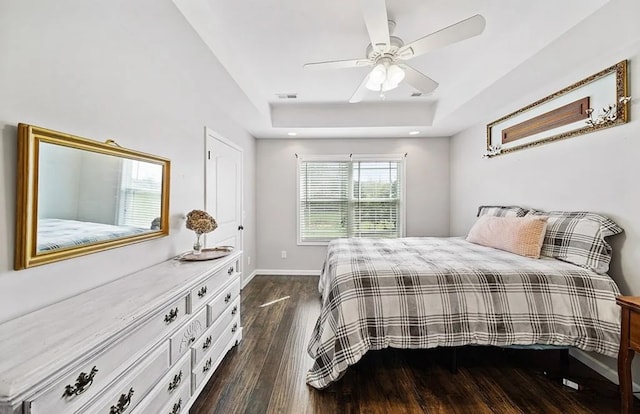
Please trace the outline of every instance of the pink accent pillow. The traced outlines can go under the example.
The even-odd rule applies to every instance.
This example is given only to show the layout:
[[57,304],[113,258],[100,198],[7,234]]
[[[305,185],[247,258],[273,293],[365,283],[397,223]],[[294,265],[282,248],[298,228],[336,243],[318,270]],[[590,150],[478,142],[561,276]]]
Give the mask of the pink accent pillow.
[[534,258],[539,258],[546,230],[548,217],[544,216],[510,217],[498,217],[485,215],[480,216],[469,232],[466,240],[473,243],[514,253],[522,256]]

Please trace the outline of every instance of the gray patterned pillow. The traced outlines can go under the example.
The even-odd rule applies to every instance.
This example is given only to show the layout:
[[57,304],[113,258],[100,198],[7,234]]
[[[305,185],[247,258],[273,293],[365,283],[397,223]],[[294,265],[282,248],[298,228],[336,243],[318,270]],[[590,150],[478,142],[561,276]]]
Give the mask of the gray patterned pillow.
[[477,216],[478,217],[485,215],[500,217],[523,217],[527,214],[527,210],[517,206],[479,206]]
[[557,211],[547,212],[530,210],[526,216],[533,215],[548,216],[549,218],[541,252],[541,256],[553,257],[594,271],[600,274],[605,274],[609,269],[612,250],[610,245],[605,241],[606,237],[622,233],[623,229],[610,219],[595,213],[583,212],[569,212]]

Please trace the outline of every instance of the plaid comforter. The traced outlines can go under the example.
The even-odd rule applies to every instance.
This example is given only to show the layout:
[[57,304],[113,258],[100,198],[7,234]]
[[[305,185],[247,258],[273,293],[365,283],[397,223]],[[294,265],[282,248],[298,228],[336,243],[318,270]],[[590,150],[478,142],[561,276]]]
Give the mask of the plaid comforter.
[[613,357],[617,355],[620,327],[619,310],[614,301],[619,291],[613,280],[609,277],[551,258],[532,259],[471,243],[459,238],[339,239],[330,242],[319,285],[322,301],[321,313],[316,323],[308,349],[315,363],[307,375],[307,383],[316,388],[324,388],[340,378],[348,366],[355,364],[367,351],[387,348],[427,348],[473,344],[498,346],[538,344],[575,347]]
[[152,230],[130,226],[122,226],[91,222],[87,222],[74,220],[56,219],[38,219],[37,247],[37,252],[48,251],[89,244],[140,234],[151,231]]

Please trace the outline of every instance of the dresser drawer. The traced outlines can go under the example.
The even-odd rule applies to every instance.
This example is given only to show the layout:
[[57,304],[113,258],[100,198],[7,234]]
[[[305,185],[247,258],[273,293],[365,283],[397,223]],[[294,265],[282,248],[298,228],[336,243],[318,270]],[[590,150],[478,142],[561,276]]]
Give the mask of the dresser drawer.
[[107,390],[103,396],[89,406],[82,409],[81,413],[94,413],[98,414],[131,412],[134,407],[146,396],[149,391],[166,372],[169,367],[169,344],[165,341],[160,347],[129,371],[126,375]]
[[73,412],[88,401],[129,366],[135,354],[148,346],[150,340],[166,335],[186,317],[186,296],[174,302],[160,313],[136,329],[118,342],[103,351],[46,390],[36,396],[31,400],[26,402],[26,412],[32,414],[59,414]]
[[186,414],[188,411],[186,407],[190,399],[191,394],[190,389],[190,384],[184,384],[177,392],[168,403],[164,407],[157,411],[145,411],[144,414],[156,413],[161,414]]
[[240,316],[238,314],[223,330],[221,335],[211,348],[209,352],[203,355],[200,362],[196,365],[192,373],[192,393],[193,395],[205,378],[208,378],[213,371],[217,368],[226,353],[231,347],[233,345],[232,340],[240,328]]
[[193,366],[197,365],[202,359],[203,356],[207,354],[224,332],[226,328],[234,318],[240,314],[240,299],[238,296],[233,303],[228,305],[223,314],[218,317],[218,318],[202,337],[196,342],[192,348]]
[[201,335],[206,330],[206,309],[203,309],[195,315],[192,319],[181,328],[170,338],[171,348],[171,362],[172,364],[180,358]]
[[[168,405],[171,400],[177,402],[177,397],[182,398],[183,402],[182,407],[189,400],[190,394],[191,359],[189,354],[185,354],[174,366],[159,382],[143,401],[130,414],[138,414],[161,413],[164,406]],[[184,392],[185,388],[187,393],[185,399]]]
[[207,321],[209,327],[214,324],[218,317],[224,313],[226,308],[240,295],[240,279],[238,276],[229,286],[225,287],[217,297],[207,304]]
[[235,263],[218,271],[202,283],[193,288],[190,293],[190,312],[195,313],[200,307],[205,305],[210,300],[218,295],[222,287],[226,285],[229,279],[236,275],[235,268]]

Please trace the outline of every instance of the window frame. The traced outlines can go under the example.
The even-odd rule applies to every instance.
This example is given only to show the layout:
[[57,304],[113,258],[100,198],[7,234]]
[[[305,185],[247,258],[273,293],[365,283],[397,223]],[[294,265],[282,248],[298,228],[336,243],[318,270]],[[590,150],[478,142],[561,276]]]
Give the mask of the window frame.
[[[125,163],[125,160],[121,160],[122,167],[120,172],[120,176],[118,192],[118,207],[115,213],[115,221],[118,226],[122,226],[153,229],[151,224],[156,217],[149,220],[146,227],[139,227],[138,225],[127,223],[127,208],[126,208],[131,197],[135,197],[135,193],[148,193],[153,194],[158,193],[161,197],[162,191],[162,182],[159,182],[158,192],[138,187],[134,184],[136,180],[133,176],[135,162],[141,162],[138,160],[129,160],[131,163]],[[161,203],[160,205],[160,211],[161,213]]]
[[406,233],[406,154],[351,154],[347,155],[309,155],[305,156],[297,155],[296,170],[296,221],[297,245],[304,246],[327,246],[330,240],[324,241],[303,241],[301,235],[301,194],[300,190],[301,180],[300,170],[302,162],[346,162],[350,163],[349,174],[349,185],[350,191],[348,203],[349,217],[351,216],[351,205],[353,178],[353,167],[352,162],[386,162],[397,161],[400,163],[398,171],[400,182],[400,192],[398,214],[399,228],[399,237],[405,237]]

